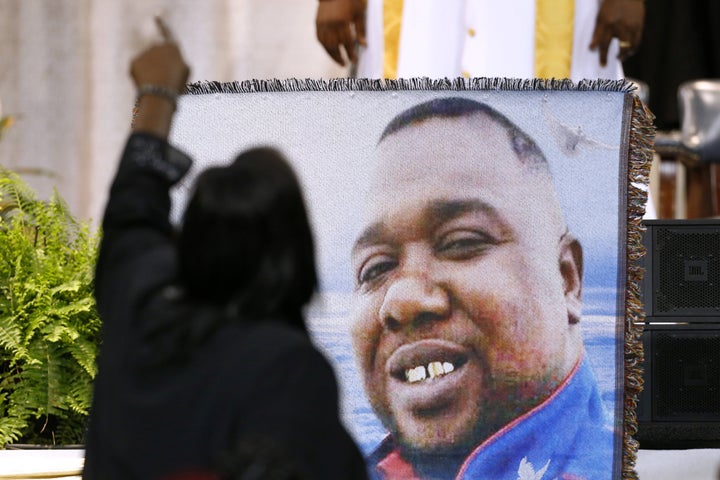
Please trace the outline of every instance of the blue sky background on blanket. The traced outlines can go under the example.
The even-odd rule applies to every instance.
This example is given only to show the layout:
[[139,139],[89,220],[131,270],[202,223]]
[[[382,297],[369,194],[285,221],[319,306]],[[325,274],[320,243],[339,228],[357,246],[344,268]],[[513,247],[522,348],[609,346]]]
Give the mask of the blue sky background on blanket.
[[622,374],[619,350],[615,344],[616,333],[622,330],[622,305],[618,303],[619,227],[625,216],[619,210],[621,140],[624,94],[616,92],[540,91],[415,91],[333,92],[260,92],[244,94],[207,94],[182,97],[173,130],[173,142],[196,159],[193,170],[174,195],[174,213],[177,219],[196,171],[213,164],[227,163],[241,150],[254,145],[274,145],[284,152],[294,165],[304,187],[316,236],[322,295],[309,311],[309,321],[318,344],[328,353],[337,368],[344,393],[346,418],[366,451],[383,433],[358,389],[362,390],[354,365],[347,332],[352,288],[350,249],[361,224],[367,182],[373,166],[373,150],[383,128],[399,111],[432,98],[451,96],[468,97],[489,104],[513,120],[536,140],[548,158],[569,228],[580,239],[584,250],[583,323],[586,342],[608,409],[618,415]]

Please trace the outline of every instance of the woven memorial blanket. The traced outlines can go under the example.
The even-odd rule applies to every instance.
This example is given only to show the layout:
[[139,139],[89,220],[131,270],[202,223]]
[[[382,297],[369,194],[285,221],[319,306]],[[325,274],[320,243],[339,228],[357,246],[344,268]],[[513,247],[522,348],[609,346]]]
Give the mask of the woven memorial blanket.
[[641,382],[639,332],[634,323],[642,317],[639,294],[642,213],[653,132],[650,115],[625,81],[584,82],[495,79],[394,81],[341,80],[323,81],[300,80],[193,84],[181,100],[171,140],[195,159],[194,170],[174,194],[174,215],[179,219],[195,174],[207,166],[230,162],[239,152],[252,146],[269,145],[279,149],[292,163],[304,187],[315,235],[321,287],[305,316],[314,340],[334,366],[340,386],[343,420],[365,454],[371,477],[381,479],[596,480],[634,478],[636,402]]

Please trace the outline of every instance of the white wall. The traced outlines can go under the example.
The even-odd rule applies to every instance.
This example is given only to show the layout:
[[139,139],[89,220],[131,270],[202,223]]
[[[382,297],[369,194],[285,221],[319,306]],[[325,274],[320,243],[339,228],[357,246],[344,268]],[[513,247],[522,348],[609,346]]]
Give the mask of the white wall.
[[324,78],[344,76],[346,72],[331,61],[315,38],[314,23],[316,0],[22,0],[0,0],[0,98],[4,115],[15,115],[16,122],[0,142],[0,164],[17,171],[46,198],[55,186],[78,217],[98,220],[103,208],[109,183],[127,134],[134,97],[133,87],[127,73],[131,57],[155,38],[153,15],[161,12],[174,30],[192,70],[191,81],[206,80],[229,81],[253,78]]

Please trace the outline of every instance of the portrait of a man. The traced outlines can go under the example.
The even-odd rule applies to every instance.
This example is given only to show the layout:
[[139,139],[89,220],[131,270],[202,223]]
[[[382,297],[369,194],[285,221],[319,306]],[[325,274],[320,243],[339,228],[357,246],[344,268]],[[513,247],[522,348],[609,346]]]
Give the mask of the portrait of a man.
[[534,141],[506,118],[485,104],[462,98],[444,98],[417,105],[395,117],[385,129],[377,147],[377,167],[369,189],[367,223],[352,248],[355,295],[353,342],[369,401],[390,435],[370,458],[379,478],[463,478],[516,479],[523,468],[546,472],[542,478],[599,479],[612,477],[613,435],[611,418],[604,410],[595,380],[585,356],[579,324],[581,320],[583,255],[581,245],[566,226],[546,159]]
[[[281,151],[291,162],[302,184],[314,233],[320,286],[304,317],[312,338],[333,366],[337,377],[343,421],[365,456],[369,475],[376,480],[608,480],[622,478],[624,435],[626,281],[628,193],[630,102],[623,90],[522,89],[489,80],[487,85],[455,90],[423,84],[384,88],[361,84],[273,83],[207,84],[181,100],[173,134],[175,143],[195,158],[198,170],[253,146],[268,145]],[[182,209],[185,185],[181,185],[174,197],[176,212]]]

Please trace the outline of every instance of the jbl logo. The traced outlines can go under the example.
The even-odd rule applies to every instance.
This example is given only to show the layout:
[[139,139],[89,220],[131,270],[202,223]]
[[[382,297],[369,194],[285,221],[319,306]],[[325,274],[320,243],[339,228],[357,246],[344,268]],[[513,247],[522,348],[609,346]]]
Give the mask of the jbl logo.
[[685,281],[707,281],[708,277],[707,270],[708,262],[705,260],[686,260],[685,263]]

